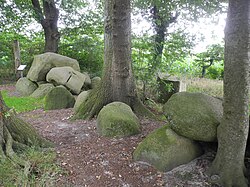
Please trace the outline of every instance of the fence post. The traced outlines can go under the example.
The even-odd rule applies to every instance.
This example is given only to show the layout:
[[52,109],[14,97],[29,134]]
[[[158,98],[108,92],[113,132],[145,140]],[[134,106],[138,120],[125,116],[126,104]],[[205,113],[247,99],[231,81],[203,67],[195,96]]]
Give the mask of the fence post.
[[21,65],[21,61],[20,50],[19,42],[18,40],[14,40],[13,44],[14,60],[15,66],[15,70],[16,78],[20,78],[20,74],[17,70],[17,68]]

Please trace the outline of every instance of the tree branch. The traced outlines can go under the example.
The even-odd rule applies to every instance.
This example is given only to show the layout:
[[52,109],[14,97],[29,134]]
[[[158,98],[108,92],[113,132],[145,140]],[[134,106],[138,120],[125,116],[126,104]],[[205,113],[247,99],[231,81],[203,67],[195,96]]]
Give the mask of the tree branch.
[[42,22],[44,19],[43,12],[40,5],[39,0],[32,0],[33,9],[34,9],[36,16],[36,20],[40,23],[42,24]]

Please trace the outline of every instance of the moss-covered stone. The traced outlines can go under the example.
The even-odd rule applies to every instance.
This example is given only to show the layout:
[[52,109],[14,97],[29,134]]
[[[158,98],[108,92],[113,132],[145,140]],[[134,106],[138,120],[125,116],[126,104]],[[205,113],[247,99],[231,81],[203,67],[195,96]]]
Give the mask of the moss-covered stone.
[[79,109],[81,104],[86,101],[89,95],[90,91],[84,91],[80,93],[77,97],[76,101],[74,105],[74,112],[77,112]]
[[140,132],[140,128],[139,121],[137,117],[129,106],[121,102],[114,102],[109,104],[102,108],[102,109],[99,113],[97,119],[97,128],[99,133],[104,136],[111,137],[124,137],[132,135],[137,134]]
[[24,77],[22,78],[20,78],[17,82],[15,86],[16,86],[16,88],[17,92],[18,92],[23,96],[28,96],[34,92],[37,88],[38,87],[37,84],[29,80],[28,78]]
[[54,88],[46,95],[45,100],[45,110],[63,109],[64,108],[71,108],[73,107],[75,103],[75,99],[73,95],[64,87],[63,86],[59,86]]
[[178,135],[166,125],[154,131],[145,138],[138,146],[134,152],[133,155],[134,160],[139,161],[143,161],[148,163],[152,165],[156,168],[161,171],[168,171],[180,165],[185,164],[189,162],[202,154],[202,151],[198,144],[193,141],[186,138]]
[[45,97],[47,93],[51,91],[55,86],[53,84],[47,83],[45,84],[40,84],[38,88],[29,96],[31,97],[38,98]]
[[93,79],[92,77],[91,84],[92,89],[93,88],[98,87],[98,86],[101,82],[101,78],[99,77],[94,77]]
[[191,139],[201,141],[212,142],[217,140],[217,128],[220,123],[222,116],[223,109],[221,100],[201,93],[194,93],[182,92],[174,94],[164,106],[163,109],[165,115],[168,119],[170,123],[172,129],[178,134]]

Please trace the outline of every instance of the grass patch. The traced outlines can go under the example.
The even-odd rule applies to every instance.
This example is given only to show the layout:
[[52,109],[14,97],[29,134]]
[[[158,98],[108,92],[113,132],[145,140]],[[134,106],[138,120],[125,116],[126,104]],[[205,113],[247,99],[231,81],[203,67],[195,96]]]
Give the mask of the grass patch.
[[19,113],[21,112],[25,112],[30,111],[41,108],[44,108],[44,100],[45,99],[41,98],[36,99],[38,98],[24,97],[11,97],[8,95],[8,91],[4,90],[6,91],[2,91],[3,98],[5,102],[8,107],[13,108]]
[[30,170],[28,176],[24,175],[23,168],[8,159],[0,160],[0,186],[10,187],[19,186],[55,186],[56,180],[60,174],[63,174],[63,172],[59,165],[55,164],[56,154],[54,150],[49,150],[45,151],[37,150],[34,148],[30,148],[23,153],[18,155],[23,159],[29,161],[31,165]]
[[219,97],[223,97],[223,81],[221,80],[216,80],[201,78],[192,78],[194,79],[189,79],[185,80],[185,81],[187,85],[187,91],[190,92],[198,92],[207,94],[211,96]]

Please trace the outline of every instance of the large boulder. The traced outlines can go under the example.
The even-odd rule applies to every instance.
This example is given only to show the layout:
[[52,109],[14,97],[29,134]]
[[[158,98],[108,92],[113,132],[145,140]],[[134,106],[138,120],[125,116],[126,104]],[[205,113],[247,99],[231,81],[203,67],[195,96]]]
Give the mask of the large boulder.
[[30,97],[39,98],[45,97],[47,93],[51,91],[55,86],[54,85],[49,83],[44,83],[46,84],[39,84],[38,88],[30,95]]
[[38,82],[39,81],[45,81],[47,73],[54,67],[58,67],[69,66],[73,68],[74,70],[79,71],[80,71],[79,62],[78,64],[77,60],[51,52],[48,52],[43,54],[37,55],[35,56],[30,69],[27,75],[27,78],[31,79],[30,80]]
[[[51,69],[48,73],[46,77],[46,80],[56,85],[63,85],[69,89],[73,94],[78,94],[82,91],[81,90],[86,80],[87,83],[90,79],[89,76],[87,74],[83,74],[78,71],[74,70],[72,67],[66,66],[64,67],[56,67]],[[89,84],[88,82],[87,84]]]
[[217,128],[221,121],[223,111],[222,104],[222,100],[200,93],[195,93],[181,92],[173,95],[165,105],[164,104],[163,110],[165,115],[168,119],[173,130],[180,135],[195,140],[208,142],[212,142],[217,140]]
[[137,134],[140,132],[140,126],[139,121],[137,117],[129,106],[121,102],[113,102],[103,107],[101,111],[99,113],[97,119],[97,129],[100,134],[104,136],[111,137],[124,137],[132,135]]
[[78,111],[82,103],[87,100],[87,99],[89,95],[90,91],[84,91],[80,93],[77,97],[76,101],[74,105],[74,109],[73,107],[75,113]]
[[137,147],[133,154],[134,160],[139,161],[143,161],[148,163],[152,165],[159,170],[164,172],[169,171],[174,168],[180,165],[185,164],[189,162],[202,154],[202,150],[199,145],[195,142],[184,137],[178,135],[167,125],[157,129],[147,136]]
[[36,83],[32,82],[32,81],[25,77],[19,79],[18,80],[15,86],[16,86],[16,91],[20,93],[23,96],[28,96],[32,94],[37,88],[38,87]]
[[64,87],[63,86],[59,86],[54,88],[45,96],[45,110],[63,109],[64,108],[71,108],[74,106],[75,100],[74,96]]

